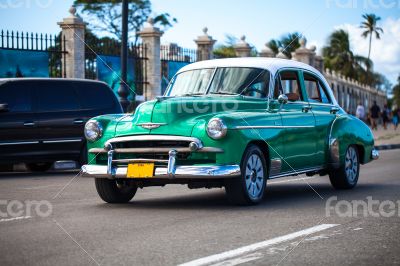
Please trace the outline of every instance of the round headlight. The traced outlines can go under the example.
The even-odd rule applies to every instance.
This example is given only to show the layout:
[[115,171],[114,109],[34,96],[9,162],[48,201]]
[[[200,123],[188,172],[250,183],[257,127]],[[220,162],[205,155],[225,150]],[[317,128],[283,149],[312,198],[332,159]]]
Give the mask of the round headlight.
[[87,140],[91,141],[95,141],[99,139],[102,136],[103,130],[99,122],[92,120],[91,120],[86,123],[84,131],[84,134]]
[[223,138],[226,134],[227,132],[227,128],[223,121],[224,120],[222,120],[218,118],[214,118],[209,121],[206,129],[208,136],[214,139],[219,139]]

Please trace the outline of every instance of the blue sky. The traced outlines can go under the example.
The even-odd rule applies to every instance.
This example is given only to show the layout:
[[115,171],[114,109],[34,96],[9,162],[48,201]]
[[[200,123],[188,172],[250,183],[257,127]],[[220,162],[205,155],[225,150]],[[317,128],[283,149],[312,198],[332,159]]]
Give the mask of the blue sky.
[[[209,34],[219,42],[224,42],[226,33],[239,37],[246,34],[246,40],[259,50],[263,49],[264,44],[272,38],[277,38],[286,33],[296,31],[303,33],[308,38],[308,45],[315,44],[319,49],[324,45],[329,34],[335,29],[344,28],[350,32],[353,50],[357,53],[366,56],[368,42],[359,36],[360,31],[358,27],[363,13],[375,13],[382,18],[381,25],[385,31],[383,40],[373,42],[372,58],[375,62],[375,69],[387,75],[393,83],[400,72],[400,0],[304,0],[300,1],[278,0],[152,0],[154,14],[167,12],[178,19],[178,23],[166,32],[162,38],[163,43],[175,42],[184,47],[195,48],[194,38],[202,34],[202,28],[206,26],[209,28]],[[73,1],[69,0],[0,0],[0,29],[31,31],[45,33],[57,33],[59,30],[57,22],[68,15],[68,10]]]

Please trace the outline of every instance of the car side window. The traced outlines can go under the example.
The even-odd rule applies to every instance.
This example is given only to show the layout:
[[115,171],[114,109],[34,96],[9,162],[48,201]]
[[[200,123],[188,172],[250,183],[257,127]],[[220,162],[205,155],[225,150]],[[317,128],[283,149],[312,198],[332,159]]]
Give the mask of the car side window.
[[303,101],[303,96],[301,92],[300,81],[297,71],[292,71],[288,70],[290,71],[283,71],[279,73],[277,78],[275,82],[274,94],[274,98],[277,99],[280,94],[284,94],[288,97],[289,101]]
[[37,111],[41,112],[56,111],[66,111],[77,110],[81,107],[78,102],[78,97],[73,86],[72,86],[65,82],[51,81],[47,81],[43,82],[36,82],[31,85],[35,88]]
[[263,71],[251,84],[244,89],[242,94],[246,96],[254,97],[259,98],[263,98],[267,97],[268,87],[269,86],[270,74],[268,71]]
[[308,98],[309,102],[324,103],[331,103],[322,82],[317,78],[307,73],[304,73],[304,79],[306,91]]
[[0,86],[0,104],[7,104],[10,112],[30,112],[32,108],[32,102],[31,91],[28,85],[24,82],[8,82]]

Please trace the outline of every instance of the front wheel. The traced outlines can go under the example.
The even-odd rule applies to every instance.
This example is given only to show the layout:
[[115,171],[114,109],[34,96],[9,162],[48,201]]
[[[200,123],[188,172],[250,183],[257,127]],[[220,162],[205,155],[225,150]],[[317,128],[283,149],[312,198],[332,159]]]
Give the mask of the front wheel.
[[332,170],[329,174],[330,181],[332,185],[335,189],[351,189],[355,187],[358,181],[359,176],[360,164],[358,151],[355,146],[349,146],[346,151],[344,164],[341,165],[339,169]]
[[102,200],[108,203],[127,203],[133,198],[136,193],[137,189],[137,185],[125,180],[114,180],[102,178],[96,178],[95,183],[96,189],[99,195]]
[[241,166],[241,176],[238,178],[227,180],[225,186],[226,193],[228,198],[232,203],[240,205],[250,205],[259,203],[263,198],[265,190],[266,184],[267,172],[266,161],[264,156],[261,150],[255,145],[250,145],[246,150],[242,159]]

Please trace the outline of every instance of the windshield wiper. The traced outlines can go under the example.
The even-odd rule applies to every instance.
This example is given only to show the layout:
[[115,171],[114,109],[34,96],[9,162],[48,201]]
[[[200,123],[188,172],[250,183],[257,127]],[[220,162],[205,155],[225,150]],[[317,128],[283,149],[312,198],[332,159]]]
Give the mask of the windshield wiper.
[[203,93],[196,93],[190,94],[192,93],[186,93],[188,94],[176,95],[177,96],[183,97],[190,96],[202,96],[205,94]]
[[239,95],[236,93],[222,91],[218,91],[220,92],[210,92],[210,94],[214,94],[227,95]]

